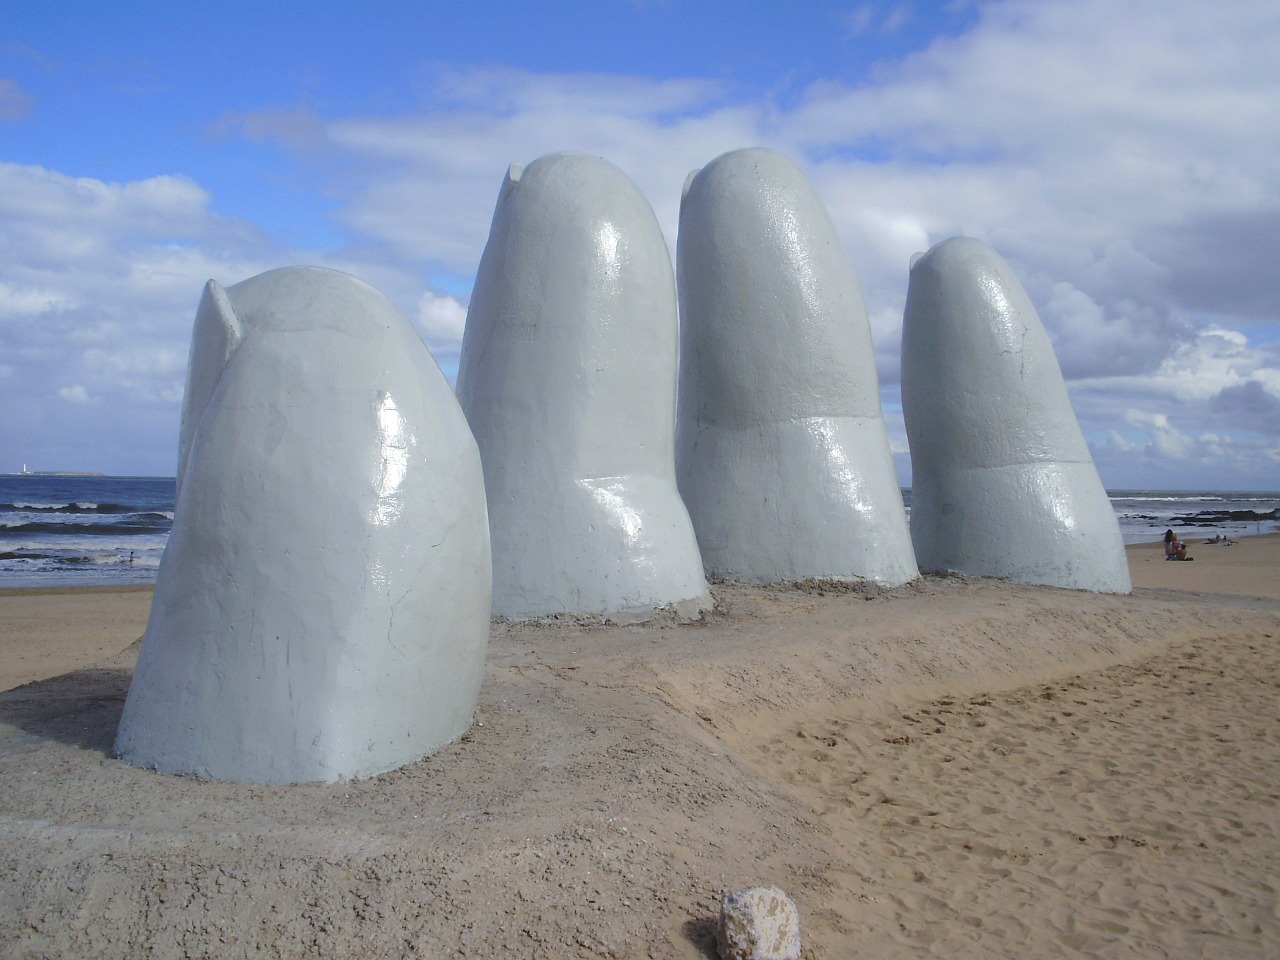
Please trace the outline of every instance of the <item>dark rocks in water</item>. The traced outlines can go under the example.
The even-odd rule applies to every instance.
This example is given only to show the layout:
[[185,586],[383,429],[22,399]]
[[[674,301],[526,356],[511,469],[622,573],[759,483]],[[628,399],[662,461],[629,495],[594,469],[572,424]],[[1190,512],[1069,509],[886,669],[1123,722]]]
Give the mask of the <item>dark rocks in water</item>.
[[1225,523],[1276,521],[1280,519],[1277,513],[1278,507],[1267,511],[1260,511],[1249,509],[1204,511],[1193,514],[1174,517],[1169,521],[1169,526],[1206,526]]

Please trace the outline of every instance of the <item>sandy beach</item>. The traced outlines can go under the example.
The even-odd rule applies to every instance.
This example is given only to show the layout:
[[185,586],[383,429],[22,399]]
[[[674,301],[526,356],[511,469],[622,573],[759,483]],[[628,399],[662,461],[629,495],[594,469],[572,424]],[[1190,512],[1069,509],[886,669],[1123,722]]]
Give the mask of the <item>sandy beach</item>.
[[1129,548],[1135,595],[1106,596],[963,577],[930,577],[896,590],[811,584],[766,588],[716,584],[717,612],[700,623],[615,626],[570,618],[521,625],[495,623],[476,726],[463,741],[391,774],[337,785],[253,787],[157,775],[112,760],[111,749],[151,591],[0,591],[0,855],[0,957],[714,957],[710,930],[721,890],[776,883],[799,905],[806,958],[1280,957],[1280,910],[1274,866],[1280,855],[1280,536],[1259,536],[1228,547],[1191,542],[1192,563],[1166,563],[1159,543]]

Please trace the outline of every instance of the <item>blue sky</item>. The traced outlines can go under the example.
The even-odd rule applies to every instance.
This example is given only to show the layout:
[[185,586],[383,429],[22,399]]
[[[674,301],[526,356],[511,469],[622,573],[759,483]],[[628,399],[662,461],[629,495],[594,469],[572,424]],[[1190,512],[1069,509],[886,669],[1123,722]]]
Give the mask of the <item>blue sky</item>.
[[727,149],[772,146],[801,164],[828,206],[862,277],[875,341],[885,412],[904,482],[909,476],[898,394],[898,346],[909,256],[957,233],[992,244],[1021,276],[1054,341],[1078,415],[1107,486],[1280,488],[1280,58],[1280,10],[1252,0],[775,3],[647,2],[314,5],[32,2],[13,0],[0,7],[0,467],[172,474],[190,322],[206,279],[229,284],[286,263],[316,263],[350,271],[379,287],[410,315],[447,373],[453,375],[472,281],[505,167],[559,149],[589,150],[620,166],[649,198],[673,248],[683,177]]

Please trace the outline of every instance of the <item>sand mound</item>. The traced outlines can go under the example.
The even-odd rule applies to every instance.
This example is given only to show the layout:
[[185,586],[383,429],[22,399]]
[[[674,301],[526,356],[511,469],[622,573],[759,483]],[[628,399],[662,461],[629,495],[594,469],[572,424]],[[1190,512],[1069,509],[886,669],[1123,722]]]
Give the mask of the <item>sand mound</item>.
[[707,957],[720,890],[777,884],[799,905],[807,957],[1277,956],[1280,943],[1273,876],[1279,803],[1280,601],[1153,591],[1119,598],[961,578],[932,578],[892,591],[858,591],[821,583],[769,589],[715,584],[718,611],[701,624],[496,623],[477,725],[464,741],[395,773],[334,786],[248,787],[153,775],[108,756],[128,683],[132,654],[0,695],[0,950],[6,956],[254,956]]

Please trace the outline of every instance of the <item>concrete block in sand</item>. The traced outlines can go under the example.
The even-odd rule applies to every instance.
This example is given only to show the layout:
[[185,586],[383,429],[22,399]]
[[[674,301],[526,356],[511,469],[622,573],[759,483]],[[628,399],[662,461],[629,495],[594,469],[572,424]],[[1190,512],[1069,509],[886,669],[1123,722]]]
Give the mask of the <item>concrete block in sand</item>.
[[798,913],[794,904],[778,887],[758,887],[741,891],[725,893],[722,902],[718,935],[719,952],[722,960],[799,960],[801,949]]
[[256,783],[331,781],[369,775],[408,763],[463,735],[470,724],[483,673],[489,626],[490,569],[488,530],[478,450],[447,382],[405,316],[369,284],[337,271],[292,267],[270,271],[225,289],[210,280],[196,315],[182,418],[175,518],[115,746],[120,757],[132,765],[223,780]]
[[1118,523],[1074,414],[1051,343],[1028,296],[1002,257],[976,239],[955,238],[941,242],[912,263],[903,325],[902,380],[903,411],[913,466],[911,533],[922,571],[951,570],[1030,583],[1114,593],[1130,593],[1130,576]]
[[471,298],[460,359],[457,392],[480,449],[489,503],[494,569],[493,612],[519,620],[560,613],[641,616],[670,605],[691,616],[712,606],[696,539],[675,479],[674,451],[677,327],[675,288],[668,249],[650,205],[626,175],[600,158],[578,153],[556,153],[511,168],[501,189]]
[[854,266],[820,198],[798,168],[780,153],[746,148],[722,155],[688,177],[682,199],[677,257],[681,323],[680,380],[676,457],[679,482],[709,573],[757,584],[810,578],[867,579],[892,587],[914,579],[918,574],[881,408],[869,322]]

